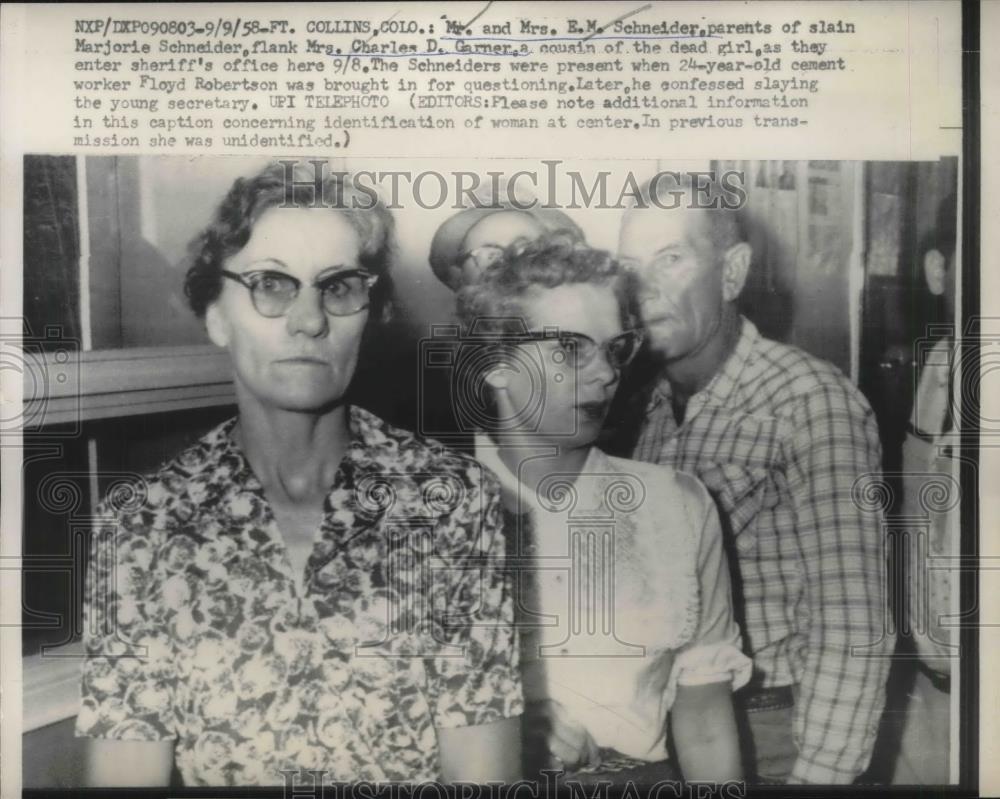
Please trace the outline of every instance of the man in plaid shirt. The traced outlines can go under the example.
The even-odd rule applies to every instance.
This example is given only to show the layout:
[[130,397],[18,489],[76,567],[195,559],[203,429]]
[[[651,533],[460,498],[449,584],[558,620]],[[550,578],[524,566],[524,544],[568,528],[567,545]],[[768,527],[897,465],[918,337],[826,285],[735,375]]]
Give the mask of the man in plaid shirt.
[[646,403],[632,457],[669,465],[698,475],[718,503],[730,546],[736,604],[748,653],[754,658],[755,680],[735,697],[739,709],[746,712],[748,779],[763,782],[842,784],[851,782],[868,766],[885,697],[885,684],[894,641],[887,629],[881,515],[860,508],[852,494],[857,478],[880,471],[880,443],[874,415],[864,397],[836,368],[793,347],[765,339],[736,307],[752,257],[733,210],[704,208],[724,199],[716,182],[710,192],[696,192],[664,175],[645,187],[642,199],[624,215],[619,255],[638,277],[640,311],[658,372],[642,401]]

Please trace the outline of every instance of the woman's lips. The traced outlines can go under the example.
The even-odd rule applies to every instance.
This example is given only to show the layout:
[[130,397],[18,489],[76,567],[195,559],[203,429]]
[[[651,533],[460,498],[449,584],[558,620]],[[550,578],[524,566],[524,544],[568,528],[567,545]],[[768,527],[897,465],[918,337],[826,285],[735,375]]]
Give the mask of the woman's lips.
[[606,399],[602,401],[590,401],[577,404],[577,408],[586,416],[592,419],[599,420],[603,419],[607,412],[610,404]]
[[306,356],[298,356],[294,357],[279,359],[276,363],[287,365],[310,366],[326,366],[329,364],[325,360],[318,358]]

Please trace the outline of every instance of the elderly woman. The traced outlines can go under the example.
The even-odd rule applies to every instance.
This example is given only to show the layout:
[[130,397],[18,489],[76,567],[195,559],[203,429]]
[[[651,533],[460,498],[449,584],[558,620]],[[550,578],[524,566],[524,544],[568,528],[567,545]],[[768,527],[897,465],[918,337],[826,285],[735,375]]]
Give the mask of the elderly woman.
[[[725,781],[742,776],[730,693],[749,679],[752,663],[742,654],[717,512],[705,488],[695,478],[666,467],[610,457],[594,446],[621,374],[642,343],[630,325],[627,278],[606,253],[555,235],[511,247],[458,295],[459,313],[471,342],[462,368],[479,370],[485,387],[480,417],[491,420],[492,429],[477,436],[476,456],[500,477],[506,507],[514,517],[512,570],[518,574],[515,596],[522,647],[522,672],[526,703],[524,748],[534,768],[564,766],[580,776],[614,771],[645,783],[679,773],[687,780]],[[668,733],[672,734],[677,763],[666,766]]]
[[231,355],[239,415],[213,430],[136,488],[140,499],[126,508],[105,507],[106,524],[96,532],[88,595],[86,650],[77,734],[90,737],[90,782],[101,785],[167,785],[175,763],[186,785],[313,784],[306,770],[323,771],[323,781],[507,780],[518,776],[520,695],[511,598],[505,579],[498,485],[474,460],[428,445],[348,402],[366,328],[381,316],[387,296],[387,265],[393,226],[389,212],[340,174],[317,176],[280,163],[234,185],[197,245],[185,288],[193,310],[205,320],[211,340]]

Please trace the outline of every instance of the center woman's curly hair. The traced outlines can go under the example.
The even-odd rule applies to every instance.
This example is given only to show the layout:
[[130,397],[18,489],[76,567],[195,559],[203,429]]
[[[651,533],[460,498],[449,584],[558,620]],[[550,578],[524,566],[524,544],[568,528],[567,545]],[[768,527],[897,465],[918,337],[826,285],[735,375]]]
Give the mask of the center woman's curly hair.
[[361,247],[359,266],[380,278],[371,291],[370,319],[381,320],[387,317],[392,290],[389,268],[393,247],[394,219],[374,192],[357,186],[348,174],[341,172],[327,172],[323,161],[288,161],[270,163],[254,177],[237,179],[221,203],[212,222],[191,244],[192,264],[186,273],[184,291],[190,306],[197,316],[203,317],[209,305],[218,299],[222,289],[224,262],[243,248],[249,240],[255,224],[265,212],[274,207],[317,208],[324,207],[339,211],[357,233]]
[[590,284],[610,287],[618,300],[623,328],[633,327],[635,319],[633,277],[608,252],[588,246],[575,237],[556,231],[532,240],[519,239],[505,249],[502,258],[490,265],[476,281],[464,287],[457,296],[458,315],[466,335],[473,331],[478,339],[484,336],[483,320],[490,320],[484,335],[498,338],[523,331],[526,324],[522,303],[538,290],[573,284]]

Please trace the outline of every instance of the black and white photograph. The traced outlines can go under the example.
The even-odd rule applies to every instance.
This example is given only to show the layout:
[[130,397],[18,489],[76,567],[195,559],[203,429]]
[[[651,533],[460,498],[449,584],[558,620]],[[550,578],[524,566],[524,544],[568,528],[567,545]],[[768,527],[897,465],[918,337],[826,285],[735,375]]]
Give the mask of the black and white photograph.
[[31,155],[24,157],[24,320],[37,383],[24,410],[24,787],[298,786],[317,783],[538,782],[539,786],[716,783],[946,786],[956,781],[959,665],[956,576],[961,498],[953,378],[962,356],[957,343],[958,159],[933,162],[445,160]]
[[963,0],[445,1],[431,5],[354,2],[263,4],[4,4],[0,16],[0,313],[0,799],[90,796],[477,799],[865,795],[980,796],[1000,791],[997,714],[1000,467],[996,242],[995,85],[1000,5]]

